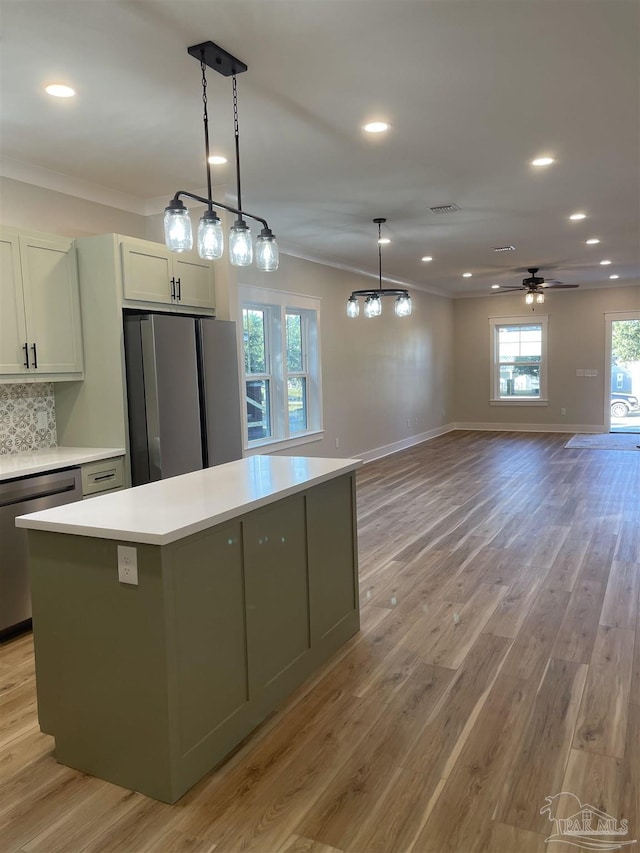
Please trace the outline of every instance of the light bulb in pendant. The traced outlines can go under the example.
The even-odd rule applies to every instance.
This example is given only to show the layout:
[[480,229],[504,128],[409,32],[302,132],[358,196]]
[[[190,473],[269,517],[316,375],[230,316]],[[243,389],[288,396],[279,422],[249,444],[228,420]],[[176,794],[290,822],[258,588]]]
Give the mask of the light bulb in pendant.
[[191,251],[193,244],[193,237],[190,217],[187,209],[183,203],[179,200],[174,198],[165,209],[164,218],[165,243],[170,250],[176,252],[182,252]]
[[229,251],[230,263],[235,266],[250,266],[253,260],[253,247],[251,237],[251,232],[245,221],[239,218],[230,229],[229,240]]

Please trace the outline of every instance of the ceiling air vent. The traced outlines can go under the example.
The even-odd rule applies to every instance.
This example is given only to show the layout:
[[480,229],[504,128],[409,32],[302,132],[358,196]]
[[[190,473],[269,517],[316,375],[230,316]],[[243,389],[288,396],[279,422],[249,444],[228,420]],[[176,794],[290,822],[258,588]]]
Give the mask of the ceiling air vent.
[[431,211],[437,214],[442,214],[456,212],[460,210],[459,206],[455,204],[447,204],[443,205],[437,206],[429,208]]
[[515,247],[513,245],[509,245],[507,246],[495,247],[494,246],[493,251],[498,252],[504,252],[515,251]]

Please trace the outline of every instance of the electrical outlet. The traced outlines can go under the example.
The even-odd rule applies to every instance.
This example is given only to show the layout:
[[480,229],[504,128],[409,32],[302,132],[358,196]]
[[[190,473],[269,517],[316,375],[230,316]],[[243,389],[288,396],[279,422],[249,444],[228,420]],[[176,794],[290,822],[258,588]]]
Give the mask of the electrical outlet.
[[566,415],[566,408],[561,408],[561,415]]
[[118,578],[120,583],[138,586],[137,550],[134,546],[117,546],[118,570]]
[[336,449],[338,449],[340,445],[340,441],[338,437],[336,437],[335,440],[335,445]]
[[36,414],[36,429],[46,429],[48,426],[48,417],[46,411],[38,411]]

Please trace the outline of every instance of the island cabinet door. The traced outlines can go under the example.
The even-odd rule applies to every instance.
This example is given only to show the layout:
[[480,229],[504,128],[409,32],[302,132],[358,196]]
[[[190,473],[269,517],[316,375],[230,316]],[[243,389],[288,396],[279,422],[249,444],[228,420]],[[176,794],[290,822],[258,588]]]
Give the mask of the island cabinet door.
[[245,610],[240,521],[225,524],[171,545],[173,611],[175,621],[176,689],[172,692],[178,707],[180,756],[189,763],[197,762],[202,755],[207,761],[213,756],[219,758],[228,751],[228,742],[235,742],[247,732],[243,715],[248,701],[247,667],[246,663]]
[[282,695],[298,682],[301,669],[306,665],[305,657],[310,647],[309,600],[305,527],[305,507],[303,495],[297,495],[247,515],[243,521],[243,533],[249,678],[250,697]]
[[309,571],[311,636],[313,645],[321,643],[335,630],[340,632],[347,621],[357,616],[358,607],[356,534],[355,525],[355,482],[353,476],[344,476],[316,486],[308,492],[306,498]]

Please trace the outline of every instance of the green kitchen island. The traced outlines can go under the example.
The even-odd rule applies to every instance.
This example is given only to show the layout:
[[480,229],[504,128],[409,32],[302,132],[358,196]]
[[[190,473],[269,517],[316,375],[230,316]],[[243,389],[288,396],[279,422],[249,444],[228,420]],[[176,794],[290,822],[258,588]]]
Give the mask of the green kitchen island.
[[19,518],[15,523],[28,531],[39,722],[42,730],[55,738],[55,759],[66,765],[166,802],[175,802],[254,730],[290,693],[359,629],[355,479],[360,460],[256,456]]

